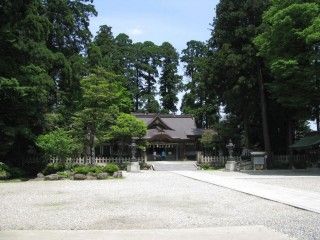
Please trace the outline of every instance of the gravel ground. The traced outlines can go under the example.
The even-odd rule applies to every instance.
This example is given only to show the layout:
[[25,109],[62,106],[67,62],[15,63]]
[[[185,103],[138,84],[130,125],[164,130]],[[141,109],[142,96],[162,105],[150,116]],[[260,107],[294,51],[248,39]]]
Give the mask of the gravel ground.
[[241,193],[190,179],[168,172],[150,172],[135,174],[126,174],[126,179],[101,181],[74,181],[40,182],[32,181],[17,183],[0,183],[0,230],[19,229],[127,229],[182,228],[252,225],[262,225],[290,235],[299,239],[319,239],[320,233],[320,215]]

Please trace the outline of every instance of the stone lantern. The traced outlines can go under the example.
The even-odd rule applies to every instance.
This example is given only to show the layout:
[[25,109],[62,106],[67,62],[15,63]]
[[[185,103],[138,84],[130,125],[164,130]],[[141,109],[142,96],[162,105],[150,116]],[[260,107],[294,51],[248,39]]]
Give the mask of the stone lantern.
[[225,170],[230,171],[235,171],[236,169],[236,161],[234,161],[233,155],[233,151],[235,147],[234,143],[233,145],[231,138],[226,146],[227,149],[229,154],[228,160],[225,166]]
[[139,163],[136,158],[136,154],[137,148],[136,140],[138,140],[138,138],[136,137],[132,137],[131,152],[132,155],[131,160],[127,167],[127,171],[130,172],[140,172],[140,167]]

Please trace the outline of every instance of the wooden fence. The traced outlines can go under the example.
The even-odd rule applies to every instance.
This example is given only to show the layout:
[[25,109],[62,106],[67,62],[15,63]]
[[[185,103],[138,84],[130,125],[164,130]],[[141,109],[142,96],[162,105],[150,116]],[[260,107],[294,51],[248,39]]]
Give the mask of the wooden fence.
[[[132,161],[131,160],[131,158],[119,157],[109,157],[111,158],[103,157],[96,157],[94,161],[96,165],[104,165],[110,163],[114,163],[119,164]],[[82,164],[86,164],[90,162],[90,158],[78,157],[80,158],[67,158],[65,162],[66,163],[72,163],[81,165]],[[55,163],[59,162],[59,159],[57,158],[51,158],[50,161],[51,163]],[[145,159],[143,158],[136,158],[136,161],[142,162]]]
[[[301,155],[274,155],[268,156],[268,161],[270,161],[271,165],[271,167],[277,169],[277,168],[281,168],[286,169],[284,168],[289,168],[290,164],[290,162],[297,163],[306,163],[307,168],[308,167],[320,167],[320,154],[303,154],[305,155],[299,154]],[[210,164],[211,166],[220,167],[224,167],[226,162],[229,160],[229,156],[204,156],[200,154],[197,161],[200,164]],[[242,157],[237,156],[233,158],[237,163],[238,168],[248,170],[253,168],[253,164],[252,161],[245,160],[245,161],[240,158]]]
[[301,154],[297,155],[273,155],[269,156],[271,164],[275,167],[285,167],[290,165],[290,162],[302,162],[306,163],[307,167],[319,167],[320,161],[320,154]]
[[[198,159],[198,163],[201,164],[209,164],[216,167],[224,167],[227,161],[230,159],[229,156],[206,156],[200,155]],[[240,157],[236,156],[232,158],[235,160],[233,161],[240,161]]]

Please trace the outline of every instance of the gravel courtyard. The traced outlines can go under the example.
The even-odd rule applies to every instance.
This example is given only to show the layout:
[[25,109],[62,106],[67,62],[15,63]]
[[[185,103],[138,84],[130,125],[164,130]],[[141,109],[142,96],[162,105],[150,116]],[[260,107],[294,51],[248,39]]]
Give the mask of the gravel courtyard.
[[262,225],[290,235],[299,239],[320,239],[320,215],[241,193],[190,179],[168,172],[154,172],[150,171],[137,174],[125,174],[125,179],[101,181],[72,181],[44,182],[32,181],[16,183],[0,183],[0,210],[1,214],[0,223],[0,230],[7,230],[44,229],[48,230],[59,229],[141,229],[164,228],[186,228],[251,225]]

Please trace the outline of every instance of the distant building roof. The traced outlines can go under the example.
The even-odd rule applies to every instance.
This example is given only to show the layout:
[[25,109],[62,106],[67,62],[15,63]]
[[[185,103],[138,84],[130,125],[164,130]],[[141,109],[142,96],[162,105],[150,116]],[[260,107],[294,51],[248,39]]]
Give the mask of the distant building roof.
[[146,139],[152,139],[160,135],[163,135],[170,139],[177,139],[186,140],[196,136],[202,136],[203,130],[196,127],[195,120],[191,115],[184,115],[162,114],[150,113],[146,114],[142,113],[133,113],[133,115],[145,122],[148,127],[147,136],[146,134]]
[[320,148],[320,133],[315,132],[307,136],[302,138],[294,143],[294,144],[290,146],[290,148],[299,150],[308,149],[319,146]]

